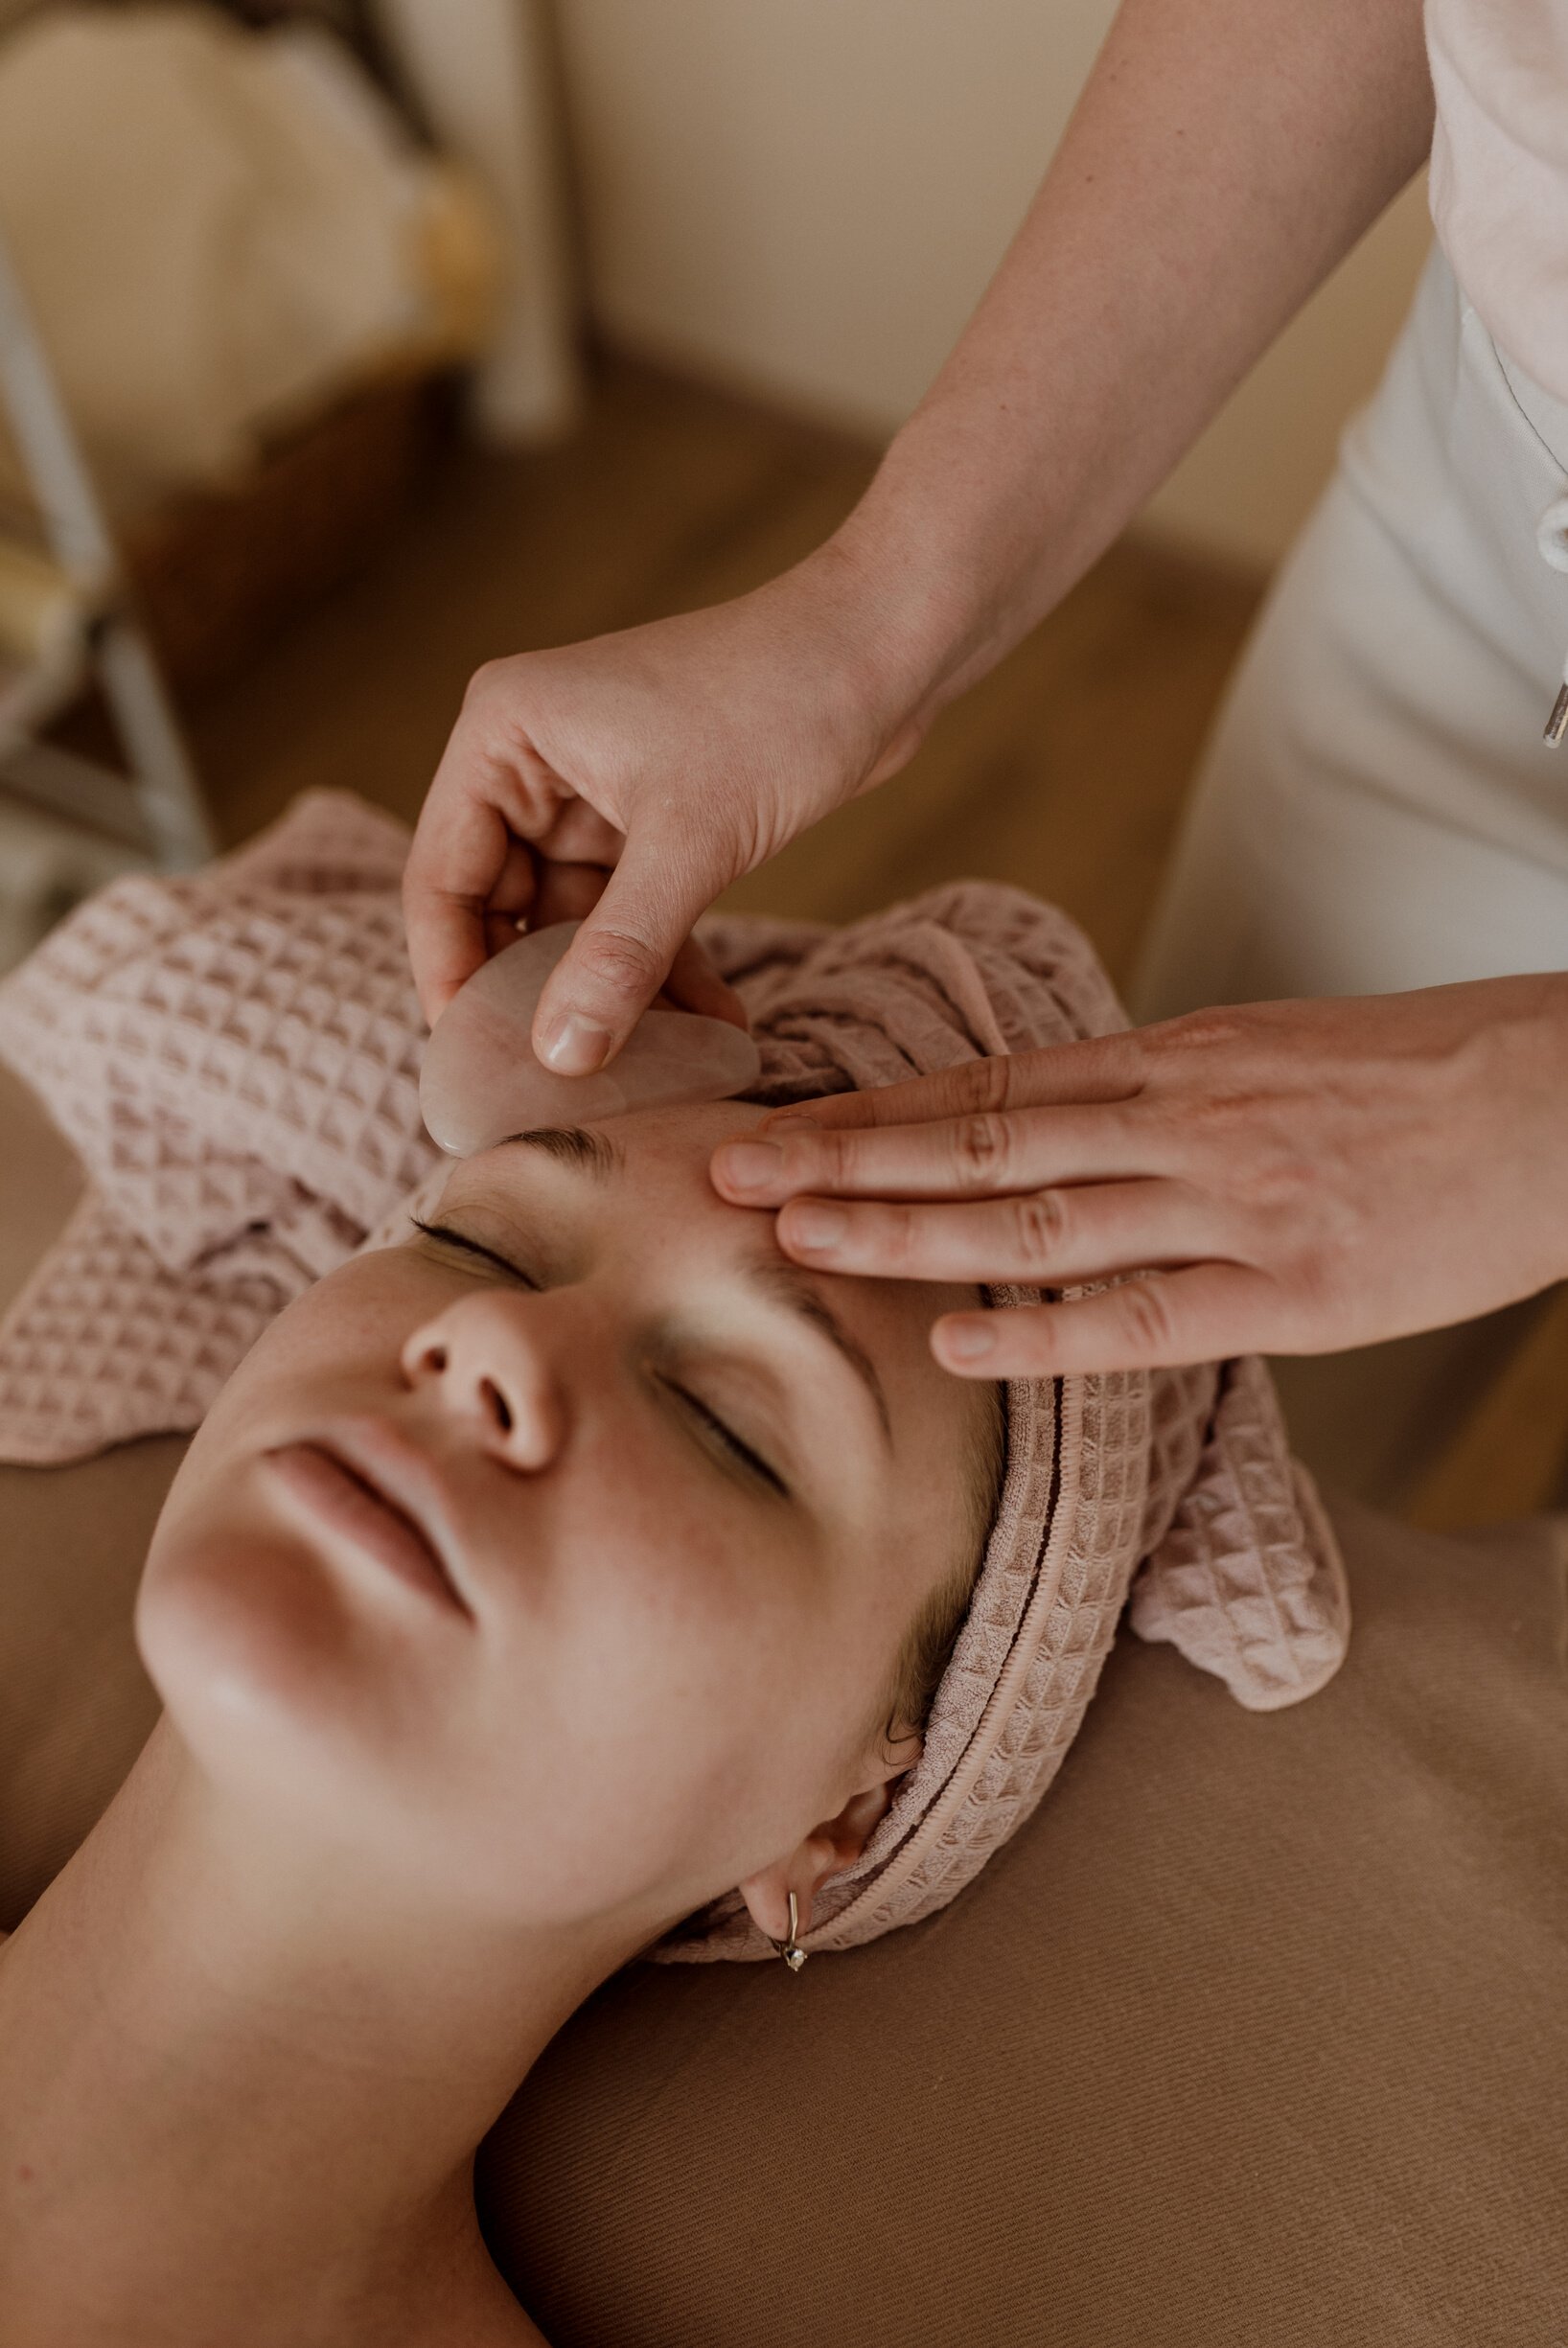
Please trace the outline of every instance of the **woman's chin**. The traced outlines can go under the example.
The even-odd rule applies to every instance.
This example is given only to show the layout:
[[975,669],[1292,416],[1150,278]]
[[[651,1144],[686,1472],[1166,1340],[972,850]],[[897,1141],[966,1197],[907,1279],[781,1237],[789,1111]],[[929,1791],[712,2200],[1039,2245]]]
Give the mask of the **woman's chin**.
[[150,1549],[134,1609],[135,1641],[144,1665],[181,1737],[216,1777],[230,1780],[263,1767],[280,1790],[296,1772],[319,1792],[332,1747],[343,1762],[357,1752],[360,1768],[370,1674],[366,1626],[317,1558],[282,1535],[251,1533],[193,1537],[160,1525]]

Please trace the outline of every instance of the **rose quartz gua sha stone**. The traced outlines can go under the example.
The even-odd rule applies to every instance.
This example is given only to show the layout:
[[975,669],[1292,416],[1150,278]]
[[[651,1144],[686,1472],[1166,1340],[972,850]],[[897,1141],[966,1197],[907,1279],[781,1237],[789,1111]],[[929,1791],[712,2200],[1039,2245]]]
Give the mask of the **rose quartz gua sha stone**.
[[419,1095],[425,1122],[437,1146],[458,1158],[473,1155],[510,1136],[542,1127],[597,1121],[647,1106],[728,1098],[756,1085],[761,1064],[757,1047],[746,1032],[722,1020],[660,1007],[647,1011],[611,1067],[590,1076],[563,1077],[538,1061],[529,1041],[533,1013],[547,979],[580,924],[568,921],[524,935],[487,961],[461,988],[434,1025],[423,1063]]

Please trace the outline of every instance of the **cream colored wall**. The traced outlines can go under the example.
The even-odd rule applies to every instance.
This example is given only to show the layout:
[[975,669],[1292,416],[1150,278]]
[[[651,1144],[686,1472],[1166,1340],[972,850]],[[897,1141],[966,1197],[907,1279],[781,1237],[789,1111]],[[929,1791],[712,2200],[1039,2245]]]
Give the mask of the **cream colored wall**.
[[[886,434],[915,401],[957,332],[1026,203],[1114,12],[1111,0],[557,0],[592,308],[611,338],[817,415]],[[1272,562],[1282,548],[1326,473],[1341,422],[1374,380],[1426,246],[1423,198],[1412,189],[1282,339],[1152,504],[1161,526],[1240,560]]]

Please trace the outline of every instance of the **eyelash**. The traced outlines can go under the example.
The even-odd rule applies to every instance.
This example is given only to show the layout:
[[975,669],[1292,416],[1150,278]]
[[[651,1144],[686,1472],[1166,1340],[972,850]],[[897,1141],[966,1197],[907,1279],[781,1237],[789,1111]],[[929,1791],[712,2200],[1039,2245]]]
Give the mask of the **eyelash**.
[[409,1218],[415,1229],[427,1237],[481,1258],[495,1265],[537,1293],[539,1284],[530,1278],[520,1268],[499,1254],[450,1227],[427,1221],[416,1214]]
[[769,1463],[738,1437],[725,1421],[696,1395],[668,1378],[659,1381],[691,1411],[703,1421],[730,1455],[753,1477],[781,1498],[789,1498],[788,1487]]
[[[734,1460],[776,1495],[789,1499],[789,1487],[770,1463],[751,1448],[701,1398],[671,1379],[661,1376],[659,1382],[706,1425]],[[431,1223],[416,1215],[409,1217],[414,1228],[428,1238],[492,1263],[537,1294],[540,1286],[508,1258],[449,1226]]]

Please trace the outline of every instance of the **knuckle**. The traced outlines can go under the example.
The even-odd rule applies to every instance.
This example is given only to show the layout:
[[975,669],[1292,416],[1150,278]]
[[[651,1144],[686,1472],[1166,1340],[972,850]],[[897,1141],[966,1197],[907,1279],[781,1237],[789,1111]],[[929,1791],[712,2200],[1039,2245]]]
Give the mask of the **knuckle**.
[[855,1135],[825,1126],[817,1134],[799,1137],[808,1166],[833,1186],[846,1184],[852,1176],[858,1153]]
[[1175,1334],[1166,1288],[1159,1278],[1140,1278],[1128,1281],[1118,1291],[1121,1318],[1126,1334],[1141,1353],[1151,1354],[1170,1348]]
[[579,943],[577,953],[580,966],[616,994],[628,996],[656,989],[665,976],[662,958],[646,941],[629,933],[601,928],[586,934]]
[[978,1107],[983,1112],[999,1113],[1006,1107],[1011,1094],[1015,1070],[1011,1056],[998,1055],[986,1057],[973,1064],[977,1071],[972,1087]]
[[996,1115],[1006,1107],[1010,1093],[1012,1061],[1005,1055],[987,1055],[961,1063],[952,1071],[951,1080],[954,1114],[960,1116]]
[[776,1136],[783,1147],[785,1174],[789,1182],[834,1191],[847,1180],[853,1162],[851,1145],[854,1137],[811,1121],[811,1131],[803,1120],[801,1126]]
[[1136,1039],[1149,1054],[1180,1053],[1233,1048],[1246,1040],[1247,1023],[1233,1009],[1221,1006],[1187,1012],[1134,1034]]
[[964,1183],[981,1187],[994,1184],[1004,1174],[1010,1151],[1010,1132],[1003,1116],[993,1112],[977,1112],[961,1116],[953,1127],[952,1144],[956,1172]]
[[1059,1193],[1047,1189],[1026,1195],[1014,1202],[1012,1209],[1016,1237],[1023,1261],[1031,1266],[1046,1266],[1062,1244],[1067,1227],[1067,1212]]
[[878,1253],[890,1268],[900,1268],[910,1263],[915,1253],[918,1237],[918,1225],[913,1212],[909,1206],[892,1205],[884,1209],[877,1219]]
[[511,662],[497,656],[483,663],[473,672],[464,694],[464,706],[477,709],[487,702],[502,686]]
[[1284,1144],[1259,1147],[1242,1170],[1238,1186],[1249,1205],[1266,1213],[1292,1218],[1314,1187],[1310,1163],[1303,1153]]

